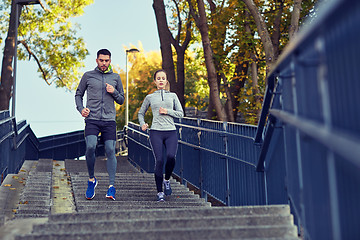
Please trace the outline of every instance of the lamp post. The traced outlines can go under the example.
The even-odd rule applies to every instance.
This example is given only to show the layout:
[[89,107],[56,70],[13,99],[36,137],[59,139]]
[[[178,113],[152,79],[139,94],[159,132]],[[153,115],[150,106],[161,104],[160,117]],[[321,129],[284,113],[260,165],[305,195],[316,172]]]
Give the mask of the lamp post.
[[126,50],[126,99],[125,120],[125,125],[128,126],[129,116],[129,94],[128,85],[129,87],[128,78],[128,53],[134,53],[139,52],[139,50],[135,48],[130,49]]
[[[11,114],[14,118],[15,114],[15,104],[16,84],[16,78],[17,62],[17,58],[18,32],[19,17],[20,17],[22,6],[27,5],[41,4],[39,0],[15,0],[15,46],[14,59],[13,78],[13,84],[12,103],[12,114]],[[20,11],[19,9],[19,5],[21,5]]]

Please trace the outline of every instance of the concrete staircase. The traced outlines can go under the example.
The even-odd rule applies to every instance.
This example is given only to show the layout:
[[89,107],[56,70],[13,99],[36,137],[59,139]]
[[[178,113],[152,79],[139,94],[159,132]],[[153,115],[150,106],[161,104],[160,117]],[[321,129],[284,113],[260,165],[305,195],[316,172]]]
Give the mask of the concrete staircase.
[[48,217],[50,213],[51,209],[51,197],[52,177],[53,161],[50,159],[42,159],[37,162],[33,161],[32,169],[30,169],[28,177],[27,177],[25,186],[20,196],[19,204],[15,216],[19,218]]
[[298,239],[297,230],[293,223],[293,218],[287,205],[235,207],[213,207],[184,186],[171,179],[173,194],[165,198],[165,202],[156,202],[156,191],[153,174],[139,172],[121,157],[116,176],[115,185],[117,189],[117,200],[113,201],[105,198],[106,191],[108,186],[108,176],[106,172],[105,161],[97,160],[96,175],[99,182],[94,199],[90,201],[85,199],[87,176],[85,161],[66,160],[64,174],[60,177],[65,186],[68,186],[73,196],[68,207],[58,208],[54,212],[54,205],[65,206],[69,201],[68,197],[55,196],[57,191],[61,190],[60,184],[53,185],[56,177],[52,171],[54,164],[53,160],[39,160],[36,167],[31,169],[19,199],[20,203],[12,221],[19,219],[44,219],[42,223],[33,225],[32,229],[29,233],[22,232],[15,234],[12,239],[20,240],[43,239],[83,239],[204,239]]

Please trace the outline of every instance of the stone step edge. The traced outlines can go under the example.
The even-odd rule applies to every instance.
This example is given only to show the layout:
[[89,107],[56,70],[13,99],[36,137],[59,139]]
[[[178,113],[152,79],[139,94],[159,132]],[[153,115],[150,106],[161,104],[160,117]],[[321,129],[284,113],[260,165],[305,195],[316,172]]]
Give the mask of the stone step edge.
[[15,238],[18,239],[37,239],[39,236],[42,239],[50,239],[58,237],[61,237],[61,239],[79,239],[87,237],[91,237],[93,239],[100,239],[101,237],[114,236],[121,236],[121,234],[131,234],[162,235],[166,234],[173,236],[177,236],[184,233],[188,234],[192,232],[199,236],[205,236],[210,234],[214,232],[218,233],[221,232],[231,232],[238,231],[242,232],[244,231],[253,232],[258,234],[267,239],[267,237],[263,236],[265,232],[286,230],[291,232],[279,238],[287,239],[283,237],[295,237],[297,234],[297,228],[294,226],[284,225],[270,226],[244,226],[224,227],[218,226],[216,227],[212,226],[209,228],[203,227],[195,228],[173,229],[151,229],[127,230],[115,231],[111,232],[107,231],[105,232],[97,231],[89,236],[89,233],[67,233],[63,234],[59,233],[47,233],[43,234],[33,233],[35,234],[22,235],[21,238]]
[[[55,221],[58,219],[66,217],[74,218],[76,217],[80,218],[84,217],[86,218],[90,216],[100,215],[101,218],[107,215],[118,215],[141,214],[141,215],[148,214],[156,214],[166,215],[183,212],[187,213],[190,210],[181,208],[173,208],[171,209],[133,209],[109,211],[98,211],[90,213],[86,212],[76,213],[63,214],[51,215],[49,217],[50,220]],[[226,207],[206,207],[202,208],[194,207],[193,213],[198,214],[209,214],[209,212],[221,214],[242,214],[247,216],[252,214],[257,215],[256,211],[264,210],[277,212],[277,213],[281,212],[284,214],[290,214],[290,209],[288,205],[269,205],[265,206],[256,206]]]
[[[290,221],[293,220],[292,215],[280,215],[264,214],[262,215],[233,215],[229,216],[225,215],[201,216],[182,216],[175,219],[177,221],[189,220],[194,221],[201,220],[199,221],[214,220],[219,220],[250,219],[262,218],[266,219],[277,218],[289,218],[289,224],[291,225],[294,223]],[[141,222],[154,221],[159,222],[168,221],[169,219],[165,217],[160,219],[155,216],[148,216],[140,219],[136,218],[122,219],[116,219],[106,220],[102,219],[101,222],[102,224],[107,223],[118,223],[137,222]],[[41,224],[41,226],[54,225],[65,225],[69,224],[73,225],[88,224],[95,224],[99,223],[91,220],[71,221],[53,221],[52,222],[50,218],[47,223]],[[276,226],[280,224],[271,224]],[[284,223],[280,225],[285,225]],[[173,217],[168,217],[171,218]]]

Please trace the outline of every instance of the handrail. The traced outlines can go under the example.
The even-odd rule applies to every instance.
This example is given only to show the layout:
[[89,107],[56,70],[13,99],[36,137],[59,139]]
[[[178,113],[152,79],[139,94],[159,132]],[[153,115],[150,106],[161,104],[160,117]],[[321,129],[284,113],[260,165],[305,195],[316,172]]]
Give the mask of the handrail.
[[252,137],[242,135],[229,132],[225,131],[222,131],[214,129],[210,129],[202,127],[196,126],[188,125],[177,123],[175,123],[176,126],[181,127],[185,127],[195,129],[201,131],[205,131],[215,133],[220,133],[233,136],[238,136],[240,137],[249,139],[254,140],[254,138]]
[[40,151],[45,151],[50,150],[56,148],[58,148],[71,145],[78,143],[80,143],[84,141],[82,140],[76,140],[78,141],[74,141],[67,143],[59,144],[55,146],[45,147],[47,148],[41,148]]
[[15,135],[15,133],[16,132],[12,131],[10,132],[0,139],[0,144],[8,138],[13,135]]
[[181,140],[178,140],[179,143],[195,148],[201,150],[211,153],[213,153],[220,156],[233,159],[248,165],[254,167],[255,169],[256,165],[248,162],[242,159],[237,158],[230,155],[221,153],[216,151],[199,146],[189,143],[186,142]]
[[269,113],[282,121],[295,127],[310,137],[316,140],[325,146],[346,159],[352,162],[356,166],[360,167],[360,140],[356,137],[349,134],[345,134],[343,131],[339,131],[335,129],[331,128],[331,129],[322,124],[296,116],[280,110],[272,109]]
[[258,124],[258,126],[254,141],[255,144],[261,144],[262,142],[262,138],[263,132],[266,122],[269,111],[271,105],[275,83],[276,79],[274,75],[271,75],[268,79],[268,84],[267,84],[263,102],[260,118]]

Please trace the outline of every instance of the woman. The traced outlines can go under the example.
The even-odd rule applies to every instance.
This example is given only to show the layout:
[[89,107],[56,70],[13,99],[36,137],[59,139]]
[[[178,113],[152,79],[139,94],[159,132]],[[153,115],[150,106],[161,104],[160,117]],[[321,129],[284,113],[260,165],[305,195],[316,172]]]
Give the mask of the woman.
[[[165,70],[157,70],[154,75],[154,80],[157,90],[153,93],[146,96],[140,109],[138,115],[139,122],[142,129],[144,131],[148,130],[148,125],[144,120],[145,113],[149,107],[151,107],[153,116],[152,125],[149,133],[151,146],[155,160],[155,181],[157,189],[157,201],[164,201],[164,195],[169,196],[172,192],[169,179],[172,174],[175,164],[175,158],[178,142],[176,129],[173,117],[182,118],[184,114],[179,100],[176,94],[168,91],[169,87],[169,83],[167,80],[167,76]],[[164,162],[163,157],[163,146],[167,147],[166,148],[165,180],[163,177],[163,166]],[[163,190],[163,184],[164,186],[164,193]]]

